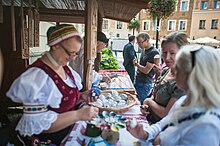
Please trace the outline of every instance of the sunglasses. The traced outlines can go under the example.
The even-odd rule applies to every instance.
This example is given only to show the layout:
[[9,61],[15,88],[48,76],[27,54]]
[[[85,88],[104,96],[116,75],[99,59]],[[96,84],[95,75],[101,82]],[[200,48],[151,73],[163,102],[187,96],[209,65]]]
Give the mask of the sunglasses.
[[190,50],[191,56],[192,69],[194,67],[196,62],[195,63],[196,59],[195,57],[197,56],[195,56],[196,52],[197,52],[203,48],[201,47],[195,47],[197,48],[193,48]]
[[62,43],[59,44],[61,47],[65,52],[68,56],[73,57],[80,55],[77,53],[79,52],[76,52],[72,51],[74,52],[67,51],[69,50],[65,47],[64,47]]

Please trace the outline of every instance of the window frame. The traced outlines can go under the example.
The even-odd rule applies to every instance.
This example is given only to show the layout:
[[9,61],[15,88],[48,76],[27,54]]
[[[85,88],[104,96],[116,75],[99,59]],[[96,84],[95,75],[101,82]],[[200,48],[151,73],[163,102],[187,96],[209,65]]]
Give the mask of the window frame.
[[[211,24],[211,29],[218,29],[218,20],[220,19],[212,19]],[[214,21],[217,20],[216,26],[214,28],[213,25],[213,21]]]
[[[102,28],[105,29],[109,29],[109,20],[107,19],[103,19],[103,25]],[[104,22],[108,22],[107,23],[107,28],[103,27],[106,26],[106,23],[105,25]]]
[[[201,10],[205,10],[208,9],[208,1],[201,1]],[[206,6],[207,7],[203,7],[203,2]]]
[[[206,21],[206,20],[199,20],[199,27],[199,29],[205,29]],[[204,26],[202,28],[202,25],[200,25],[201,24],[203,24],[203,23],[200,22],[204,21],[204,24]]]
[[[181,19],[183,20],[179,20],[178,31],[187,31],[187,19]],[[180,30],[180,28],[181,24],[180,26],[181,22],[180,24],[181,21],[186,22],[185,25],[185,30]]]
[[[116,21],[116,29],[123,29],[123,22],[120,21]],[[121,23],[121,28],[118,28],[118,23]]]
[[[190,0],[181,0],[180,9],[180,11],[189,11],[189,6]],[[187,6],[186,10],[184,10],[186,9],[182,10],[183,4],[183,2],[187,2]]]
[[[168,31],[176,31],[176,20],[168,20],[168,24],[167,27],[168,25],[167,30]],[[172,30],[169,30],[169,25],[170,27],[169,23],[170,24],[169,22],[174,22],[174,30],[170,29]]]
[[[143,20],[142,23],[142,30],[145,31],[150,31],[150,20]],[[147,24],[147,23],[148,21],[148,27],[148,29],[146,24],[146,27],[146,29],[144,29],[144,25],[145,27],[144,22],[146,22],[146,23]]]

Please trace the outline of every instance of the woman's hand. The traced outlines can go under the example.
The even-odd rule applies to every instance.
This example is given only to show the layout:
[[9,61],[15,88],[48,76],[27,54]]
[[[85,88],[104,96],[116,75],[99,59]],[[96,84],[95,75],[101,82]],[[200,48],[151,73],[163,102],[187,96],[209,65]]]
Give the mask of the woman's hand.
[[149,113],[149,106],[147,105],[141,105],[140,108],[141,113],[145,116],[147,116]]
[[139,123],[137,125],[135,128],[131,128],[130,124],[131,122],[132,121],[128,121],[126,122],[127,130],[129,133],[132,133],[130,134],[137,138],[141,140],[146,140],[148,137],[148,133],[143,130],[143,125]]
[[102,81],[107,83],[108,84],[112,83],[111,82],[111,78],[106,74],[103,74],[103,76]]
[[153,145],[156,146],[160,145],[161,141],[160,143],[160,137],[158,135],[154,140]]
[[78,110],[77,109],[77,114],[80,120],[85,121],[90,120],[97,117],[98,115],[99,109],[96,107],[91,106],[87,106],[82,108]]
[[155,64],[154,65],[153,69],[154,71],[156,76],[159,76],[161,72],[161,71],[160,67]]
[[92,90],[95,90],[93,89],[89,89],[91,90],[87,90],[85,91],[80,93],[80,96],[81,100],[82,100],[87,103],[92,102],[93,102],[97,99],[91,97],[91,94]]

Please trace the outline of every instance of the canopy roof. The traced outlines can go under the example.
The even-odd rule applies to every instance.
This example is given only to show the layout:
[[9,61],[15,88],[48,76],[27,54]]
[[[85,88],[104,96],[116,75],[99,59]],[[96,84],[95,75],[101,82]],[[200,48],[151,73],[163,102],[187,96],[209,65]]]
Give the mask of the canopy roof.
[[[36,3],[37,1],[37,6],[39,10],[41,17],[40,19],[46,21],[57,21],[57,17],[61,17],[60,20],[61,21],[80,23],[84,23],[85,13],[85,0],[32,0],[32,7],[36,7]],[[130,20],[136,16],[141,10],[141,9],[149,7],[148,6],[148,2],[151,0],[98,0],[99,12],[102,18],[107,18],[126,22],[130,22]],[[11,6],[11,0],[3,0],[3,5],[10,6]],[[21,0],[14,0],[14,6],[20,6],[21,4]],[[29,6],[28,0],[23,0],[23,4],[24,8]],[[73,16],[74,14],[74,18],[73,20]],[[71,17],[72,19],[68,18]],[[55,16],[53,17],[50,16]]]
[[199,38],[192,41],[194,43],[207,44],[219,44],[220,42],[220,41],[217,40],[209,37],[202,37],[204,38]]

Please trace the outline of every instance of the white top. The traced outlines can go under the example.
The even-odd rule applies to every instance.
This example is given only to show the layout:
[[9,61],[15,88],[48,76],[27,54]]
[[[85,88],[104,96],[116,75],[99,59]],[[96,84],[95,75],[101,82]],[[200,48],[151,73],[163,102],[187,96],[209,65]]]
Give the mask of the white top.
[[147,138],[146,142],[148,146],[152,145],[153,140],[155,139],[157,135],[161,132],[162,128],[168,124],[172,118],[173,114],[173,111],[181,106],[184,101],[185,101],[186,97],[186,95],[181,97],[174,103],[174,104],[170,110],[167,116],[166,116],[158,122],[154,124],[150,125],[145,125],[144,130],[145,131],[148,133],[148,140]]
[[[62,95],[52,79],[49,76],[46,72],[39,68],[35,67],[32,67],[23,73],[14,81],[9,90],[6,94],[11,100],[18,103],[22,103],[25,105],[44,105],[49,106],[53,108],[59,108],[60,102],[61,104]],[[34,134],[39,134],[44,130],[48,130],[53,122],[56,121],[58,113],[51,111],[47,110],[49,111],[35,114],[26,114],[24,113],[18,124],[16,128],[20,133],[22,135],[26,136],[26,135],[30,136]],[[74,70],[69,67],[74,77],[76,85],[80,91],[82,88],[81,79],[79,75]],[[73,82],[69,76],[67,74],[67,79],[63,81],[68,85],[72,87],[76,87],[75,86]]]
[[[177,126],[171,126],[164,130],[163,132],[162,130],[167,124],[174,123],[173,121],[174,117],[173,113],[176,109],[182,105],[186,98],[186,96],[182,96],[179,100],[177,100],[166,117],[165,117],[160,121],[154,124],[149,126],[149,125],[145,126],[144,129],[148,134],[148,139],[144,142],[146,142],[146,145],[151,146],[153,141],[156,137],[159,134],[161,141],[161,146],[175,146],[179,145],[184,146],[220,146],[220,140],[219,142],[220,132],[220,119],[216,116],[212,114],[210,114],[210,112],[214,112],[220,115],[220,111],[219,109],[215,109],[213,108],[207,111],[205,115],[200,116],[198,119],[194,119],[186,121],[183,122],[179,124],[174,124]],[[197,113],[205,111],[204,108],[200,107],[195,107],[191,109],[189,109],[181,114],[180,117],[186,117],[186,115],[192,115],[193,113]]]
[[180,114],[179,117],[186,117],[187,114],[192,113],[190,114],[201,112],[205,112],[205,115],[201,115],[199,118],[195,119],[187,120],[179,124],[175,124],[175,126],[171,126],[169,127],[164,131],[160,133],[161,146],[175,146],[179,145],[184,146],[220,146],[220,139],[219,141],[220,135],[220,117],[219,117],[215,115],[211,114],[211,112],[214,112],[220,115],[220,110],[216,108],[209,109],[208,111],[205,111],[205,109],[201,107],[194,107],[190,109],[188,109]]

